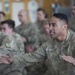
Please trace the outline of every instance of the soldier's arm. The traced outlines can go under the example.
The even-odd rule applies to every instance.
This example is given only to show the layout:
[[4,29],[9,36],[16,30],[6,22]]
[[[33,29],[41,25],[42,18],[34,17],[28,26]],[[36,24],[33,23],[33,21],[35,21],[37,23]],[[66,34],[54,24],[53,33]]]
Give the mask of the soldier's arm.
[[16,27],[14,31],[17,33],[19,33],[20,29],[19,30],[20,25]]
[[22,40],[19,40],[18,44],[20,52],[23,54],[25,53],[25,48],[24,44]]
[[11,41],[10,37],[4,37],[6,38],[2,39],[2,43],[0,47],[1,48],[12,48],[12,44],[11,46],[12,40]]
[[13,60],[14,58],[13,63],[17,63],[22,66],[26,65],[24,66],[26,66],[32,63],[37,62],[41,62],[45,60],[47,56],[46,55],[45,48],[46,50],[47,44],[46,43],[37,50],[32,53],[28,53],[23,55],[14,56]]
[[31,35],[27,37],[28,41],[30,42],[34,42],[38,41],[39,30],[37,26],[36,25],[32,25],[32,27],[28,30],[30,30],[29,33]]
[[21,36],[19,35],[17,35],[16,42],[17,42],[17,46],[19,50],[19,53],[20,51],[23,55],[25,53],[25,49],[23,41]]
[[62,57],[64,61],[65,59],[65,61],[70,63],[74,65],[75,65],[75,37],[74,35],[71,39],[70,44],[71,45],[69,49],[71,49],[68,51],[72,51],[72,55],[68,55],[68,56],[63,54]]
[[1,43],[0,44],[0,48],[11,48],[11,44],[12,40],[11,41],[12,38],[4,33],[0,32],[0,39]]
[[13,49],[16,49],[17,47],[14,43],[12,37],[9,36],[3,33],[1,33],[1,37],[0,41],[1,39],[0,48],[0,52],[3,54],[8,54],[12,53]]

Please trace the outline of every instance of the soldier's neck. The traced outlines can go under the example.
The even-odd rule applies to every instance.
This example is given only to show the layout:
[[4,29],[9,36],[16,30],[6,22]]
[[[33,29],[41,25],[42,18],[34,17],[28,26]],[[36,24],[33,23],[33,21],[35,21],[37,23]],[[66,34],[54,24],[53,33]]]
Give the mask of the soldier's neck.
[[8,32],[10,33],[6,34],[12,36],[13,34],[13,32]]
[[27,24],[26,20],[25,22],[22,22],[22,25],[26,25]]
[[68,32],[68,30],[65,30],[67,31],[63,31],[65,32],[61,34],[57,39],[58,41],[62,42],[66,40]]

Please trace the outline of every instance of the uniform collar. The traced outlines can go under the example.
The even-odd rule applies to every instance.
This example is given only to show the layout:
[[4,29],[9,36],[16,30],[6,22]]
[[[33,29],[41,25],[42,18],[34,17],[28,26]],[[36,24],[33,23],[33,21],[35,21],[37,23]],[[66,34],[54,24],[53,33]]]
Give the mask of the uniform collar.
[[65,40],[61,42],[60,40],[59,42],[55,39],[56,42],[60,44],[64,44],[67,43],[70,37],[70,30],[68,30],[67,35]]
[[70,35],[70,30],[68,30],[67,37],[66,36],[66,41],[69,39]]

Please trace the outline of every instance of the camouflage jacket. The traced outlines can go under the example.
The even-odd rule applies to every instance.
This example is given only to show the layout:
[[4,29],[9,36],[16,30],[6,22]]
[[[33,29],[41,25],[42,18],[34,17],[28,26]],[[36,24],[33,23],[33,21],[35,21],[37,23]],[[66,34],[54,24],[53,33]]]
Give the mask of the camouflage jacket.
[[38,29],[36,25],[31,23],[26,24],[28,25],[21,25],[15,28],[15,32],[19,33],[21,36],[26,38],[27,40],[26,44],[27,43],[32,43],[30,42],[35,43],[37,40],[38,42],[38,36],[37,38],[39,30]]
[[25,49],[24,44],[22,40],[22,37],[18,34],[14,32],[13,33],[12,37],[13,37],[16,44],[19,51],[19,52],[24,53]]
[[73,31],[69,30],[67,36],[66,40],[62,42],[60,42],[55,39],[51,39],[49,43],[49,41],[44,44],[37,50],[35,52],[22,55],[14,56],[14,60],[13,63],[16,62],[17,64],[17,61],[19,66],[20,64],[23,68],[24,64],[26,66],[33,63],[34,62],[43,62],[47,57],[48,61],[48,66],[49,64],[48,69],[47,75],[51,75],[49,74],[54,75],[75,75],[75,71],[74,73],[75,70],[73,65],[69,63],[64,61],[62,58],[62,54],[69,55],[73,57],[75,57],[75,33]]

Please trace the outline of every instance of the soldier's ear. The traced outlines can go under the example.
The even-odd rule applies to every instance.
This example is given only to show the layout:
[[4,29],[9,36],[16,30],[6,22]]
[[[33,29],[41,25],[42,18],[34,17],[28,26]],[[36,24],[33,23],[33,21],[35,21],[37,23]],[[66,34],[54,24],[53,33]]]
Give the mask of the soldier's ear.
[[63,26],[63,29],[67,29],[67,25],[65,23]]
[[12,33],[14,31],[11,27]]

